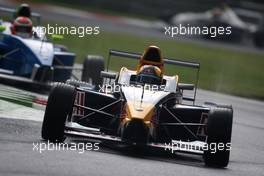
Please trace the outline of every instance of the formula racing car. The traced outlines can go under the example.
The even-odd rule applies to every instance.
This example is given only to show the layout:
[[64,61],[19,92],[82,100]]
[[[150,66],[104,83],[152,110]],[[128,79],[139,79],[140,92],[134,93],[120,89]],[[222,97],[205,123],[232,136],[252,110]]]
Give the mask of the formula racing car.
[[260,48],[264,46],[264,41],[262,36],[263,32],[264,21],[264,17],[262,13],[257,12],[240,8],[231,8],[225,4],[217,8],[203,12],[198,13],[190,12],[182,13],[174,15],[166,21],[171,25],[189,27],[192,32],[195,33],[200,30],[199,29],[215,27],[219,27],[225,30],[229,28],[230,32],[224,33],[224,32],[219,35],[214,36],[205,34],[201,36],[206,39],[216,40],[222,40],[228,42],[240,43],[241,42],[248,42],[250,41],[255,44],[255,46]]
[[[73,66],[75,58],[75,54],[68,51],[67,48],[61,45],[56,45],[47,39],[42,27],[33,25],[34,18],[38,26],[40,22],[40,15],[36,13],[31,13],[30,7],[26,4],[22,4],[17,10],[1,7],[0,12],[9,14],[14,14],[14,19],[10,21],[0,21],[0,79],[1,83],[19,85],[26,87],[30,86],[41,87],[50,87],[49,83],[54,81],[63,82],[71,78],[73,69],[78,69]],[[53,37],[53,39],[60,37],[58,35]]]
[[[231,146],[231,139],[233,112],[232,106],[226,105],[218,105],[214,103],[206,103],[200,106],[195,105],[195,101],[198,77],[195,84],[179,83],[179,75],[168,76],[164,74],[165,66],[163,65],[168,64],[197,69],[197,74],[199,74],[200,64],[195,62],[188,62],[180,60],[168,59],[164,59],[159,48],[155,46],[149,46],[142,55],[138,54],[114,50],[110,50],[108,62],[106,71],[101,70],[101,77],[104,78],[98,86],[91,87],[84,82],[78,82],[69,80],[66,84],[61,83],[54,86],[49,96],[42,126],[42,138],[49,141],[58,142],[64,141],[65,137],[79,137],[98,140],[104,142],[113,142],[126,144],[126,145],[157,148],[166,150],[170,149],[176,152],[184,152],[202,155],[207,166],[225,167],[228,165]],[[140,60],[135,70],[131,70],[123,66],[118,74],[108,70],[111,56],[135,59]],[[192,97],[187,97],[182,93],[186,90],[190,90],[194,92]]]

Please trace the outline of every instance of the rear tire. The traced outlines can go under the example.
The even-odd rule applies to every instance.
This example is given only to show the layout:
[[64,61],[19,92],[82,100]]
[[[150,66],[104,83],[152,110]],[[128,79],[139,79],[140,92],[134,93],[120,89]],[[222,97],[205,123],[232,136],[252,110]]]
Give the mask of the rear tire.
[[81,80],[85,82],[90,82],[90,78],[92,83],[92,84],[96,86],[97,87],[103,83],[103,78],[101,78],[101,71],[105,70],[104,69],[104,58],[101,56],[92,55],[88,55],[84,61],[83,66],[82,78]]
[[71,114],[76,92],[75,87],[66,84],[60,83],[59,83],[53,87],[50,93],[47,104],[43,122],[42,125],[42,137],[44,140],[48,140],[54,142],[60,142],[64,141],[64,132],[65,122],[68,115]]
[[[227,106],[219,106],[215,107],[212,107],[211,112],[210,110],[207,126],[207,144],[209,149],[204,151],[204,161],[207,166],[218,167],[225,167],[228,165],[231,146],[232,123],[233,119],[233,112],[232,108],[228,108]],[[220,145],[225,147],[219,147]]]

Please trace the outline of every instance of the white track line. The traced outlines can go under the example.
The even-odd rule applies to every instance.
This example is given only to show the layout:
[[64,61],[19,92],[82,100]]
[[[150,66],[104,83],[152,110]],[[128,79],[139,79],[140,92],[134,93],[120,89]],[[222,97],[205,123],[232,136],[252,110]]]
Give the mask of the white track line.
[[45,111],[32,108],[27,107],[25,106],[12,103],[6,101],[0,100],[0,118],[17,119],[28,120],[39,121],[39,122],[43,121],[44,113],[44,112]]

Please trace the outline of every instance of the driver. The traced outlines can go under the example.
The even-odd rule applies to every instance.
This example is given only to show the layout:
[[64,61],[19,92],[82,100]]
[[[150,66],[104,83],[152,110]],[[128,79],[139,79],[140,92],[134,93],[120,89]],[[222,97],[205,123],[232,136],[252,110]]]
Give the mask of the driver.
[[28,38],[32,37],[32,32],[33,34],[32,30],[33,26],[32,28],[32,22],[29,17],[25,17],[19,16],[21,17],[17,17],[14,21],[11,28],[12,34],[17,35],[24,38]]
[[157,85],[161,85],[162,81],[162,73],[160,68],[156,66],[150,65],[143,65],[139,70],[136,78],[138,83],[144,84]]

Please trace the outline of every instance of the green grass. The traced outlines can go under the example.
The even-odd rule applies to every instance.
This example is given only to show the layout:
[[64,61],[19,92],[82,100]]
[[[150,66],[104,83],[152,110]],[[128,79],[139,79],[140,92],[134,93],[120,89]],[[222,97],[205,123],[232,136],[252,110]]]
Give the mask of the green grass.
[[[115,49],[134,52],[142,53],[145,48],[150,45],[156,45],[160,47],[165,57],[193,61],[201,62],[200,78],[199,83],[199,88],[235,95],[260,99],[264,100],[264,75],[263,71],[264,67],[264,54],[256,54],[234,51],[226,49],[214,48],[210,48],[189,43],[172,40],[163,40],[154,38],[140,37],[132,35],[101,31],[100,35],[94,36],[87,36],[83,38],[80,38],[76,36],[65,36],[65,39],[58,43],[68,46],[69,49],[77,54],[77,62],[81,64],[87,54],[96,54],[101,55],[107,58],[108,56],[109,49]],[[184,70],[180,68],[171,66],[167,66],[166,69],[168,75],[179,74],[181,82],[188,82],[195,79],[195,72],[189,69]],[[123,65],[129,65],[132,69],[137,64],[127,59],[113,59],[112,65],[111,69],[117,70]]]

